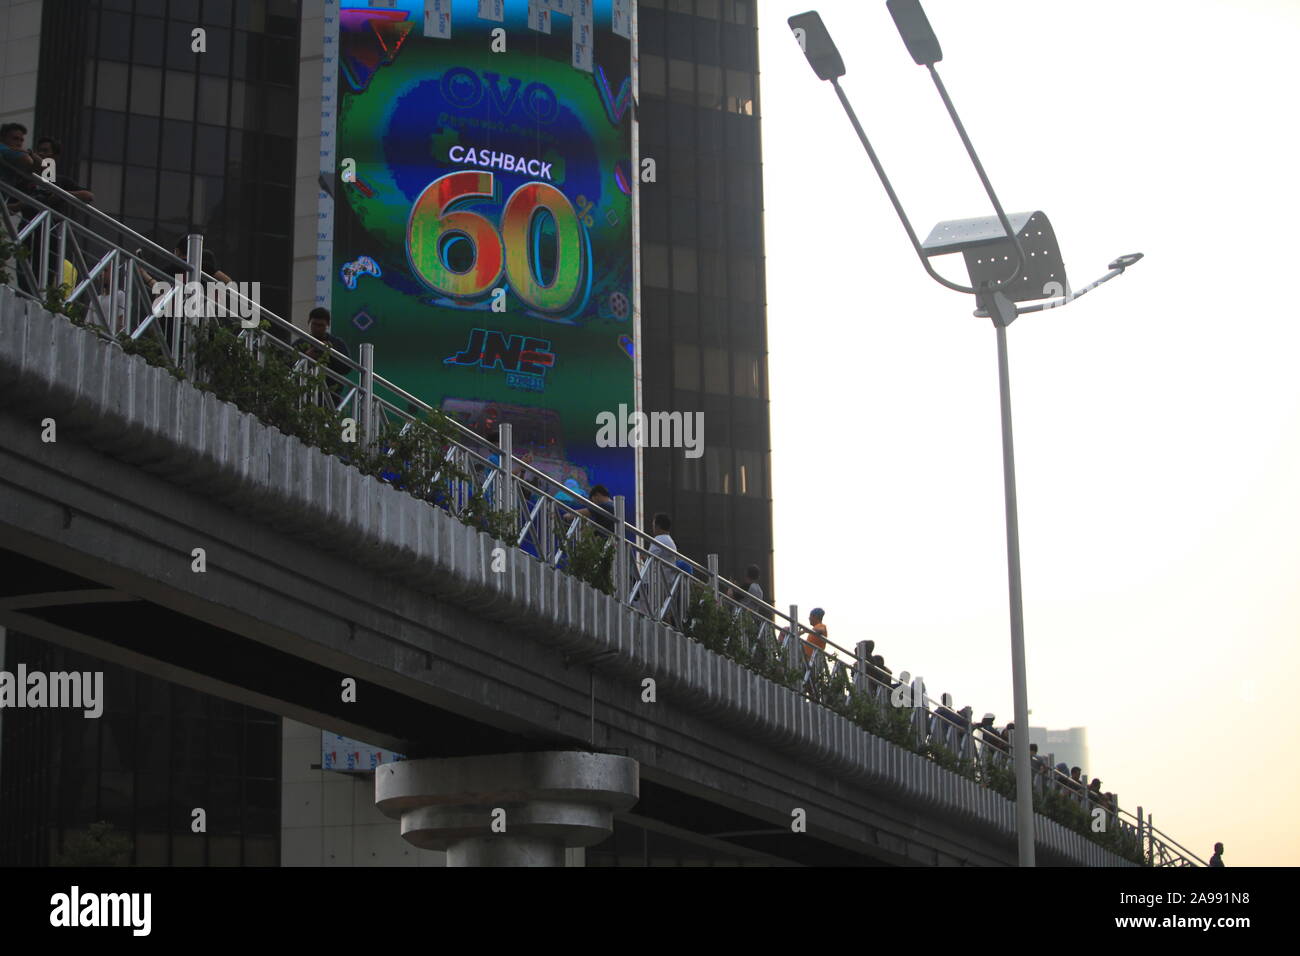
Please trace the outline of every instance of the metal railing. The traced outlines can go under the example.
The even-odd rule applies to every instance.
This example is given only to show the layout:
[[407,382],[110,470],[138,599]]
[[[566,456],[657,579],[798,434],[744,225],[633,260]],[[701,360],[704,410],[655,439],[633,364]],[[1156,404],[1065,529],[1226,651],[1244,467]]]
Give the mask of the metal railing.
[[[797,605],[782,610],[750,595],[744,586],[720,576],[716,554],[702,565],[629,522],[624,496],[616,496],[606,509],[514,454],[511,426],[501,423],[497,442],[450,418],[449,430],[430,446],[439,461],[395,463],[382,477],[464,520],[475,504],[501,514],[513,547],[564,571],[580,542],[593,542],[608,566],[610,592],[617,601],[654,620],[696,637],[702,614],[709,610],[730,624],[722,652],[757,669],[780,667],[815,702],[841,711],[854,700],[867,699],[884,715],[906,710],[916,751],[941,748],[964,765],[1011,769],[1009,743],[987,726],[972,722],[970,707],[960,711],[929,698],[919,677],[907,684],[873,662],[871,641],[848,650],[800,623]],[[317,400],[354,421],[359,452],[378,447],[382,435],[406,434],[436,410],[375,372],[374,346],[362,343],[355,361],[203,272],[203,236],[188,235],[184,259],[51,184],[44,184],[49,202],[0,181],[0,209],[5,237],[29,254],[11,263],[12,284],[21,293],[42,301],[64,278],[66,261],[77,275],[65,289],[64,302],[86,305],[85,322],[114,338],[155,339],[162,357],[192,377],[198,372],[191,346],[208,317],[184,307],[186,297],[175,278],[203,284],[207,303],[215,292],[235,312],[253,316],[238,331],[239,340],[262,362],[279,352],[296,374],[321,374]],[[1136,841],[1149,865],[1205,865],[1201,860],[1153,828],[1140,807],[1136,818],[1111,806],[1048,767],[1034,776],[1037,794],[1055,793],[1084,807],[1103,806],[1108,821]],[[432,475],[427,487],[408,487],[406,475]]]

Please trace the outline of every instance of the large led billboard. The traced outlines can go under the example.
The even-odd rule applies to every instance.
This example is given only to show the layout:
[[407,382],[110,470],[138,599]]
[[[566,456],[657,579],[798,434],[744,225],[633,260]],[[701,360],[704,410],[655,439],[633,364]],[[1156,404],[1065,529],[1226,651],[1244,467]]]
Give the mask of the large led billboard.
[[631,0],[374,0],[373,4],[339,2],[327,39],[327,129],[323,141],[334,187],[323,231],[318,296],[333,310],[333,331],[352,346],[373,342],[377,373],[483,432],[496,420],[512,423],[516,454],[530,453],[535,466],[561,480],[575,477],[585,491],[598,482],[635,502],[635,450],[597,445],[597,414],[635,404],[631,71]]

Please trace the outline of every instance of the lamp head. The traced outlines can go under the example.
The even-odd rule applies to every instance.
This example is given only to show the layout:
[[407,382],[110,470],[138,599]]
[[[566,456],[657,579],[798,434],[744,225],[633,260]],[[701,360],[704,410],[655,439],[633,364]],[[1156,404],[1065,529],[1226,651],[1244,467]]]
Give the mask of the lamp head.
[[1112,270],[1118,269],[1122,271],[1130,266],[1134,265],[1144,257],[1144,253],[1136,253],[1121,256],[1109,264],[1108,268]]
[[1053,228],[1044,213],[1036,211],[1031,213],[1012,213],[1008,218],[1026,255],[1026,260],[1013,281],[1012,275],[1017,269],[1017,256],[1014,245],[996,216],[944,222],[937,224],[922,245],[923,253],[929,257],[959,252],[963,254],[972,286],[1000,291],[1013,303],[1066,295],[1070,291],[1064,264]]
[[815,10],[789,17],[788,23],[809,62],[819,79],[833,81],[846,73],[843,61],[820,16]]
[[887,0],[887,6],[892,16],[908,50],[916,64],[930,66],[942,60],[942,52],[938,41],[920,4],[920,0]]

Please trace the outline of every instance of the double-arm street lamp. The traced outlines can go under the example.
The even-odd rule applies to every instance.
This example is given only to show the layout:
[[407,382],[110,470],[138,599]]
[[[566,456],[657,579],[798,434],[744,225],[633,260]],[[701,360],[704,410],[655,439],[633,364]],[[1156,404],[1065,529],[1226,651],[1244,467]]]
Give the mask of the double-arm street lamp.
[[[918,238],[838,79],[846,73],[843,61],[818,13],[810,12],[791,17],[788,22],[819,79],[830,81],[873,165],[926,272],[938,283],[955,291],[975,296],[977,317],[992,319],[996,333],[999,364],[1015,726],[1013,749],[1016,783],[1017,829],[1020,866],[1034,866],[1035,853],[1017,512],[1006,334],[1006,328],[1020,314],[1064,306],[1120,274],[1143,257],[1140,253],[1122,256],[1110,263],[1108,273],[1077,292],[1071,292],[1053,229],[1043,212],[1005,214],[935,66],[943,57],[940,45],[918,0],[887,0],[887,6],[914,62],[927,68],[997,215],[991,217],[947,221],[937,224],[923,243]],[[971,281],[969,287],[949,280],[935,271],[931,258],[961,252]]]

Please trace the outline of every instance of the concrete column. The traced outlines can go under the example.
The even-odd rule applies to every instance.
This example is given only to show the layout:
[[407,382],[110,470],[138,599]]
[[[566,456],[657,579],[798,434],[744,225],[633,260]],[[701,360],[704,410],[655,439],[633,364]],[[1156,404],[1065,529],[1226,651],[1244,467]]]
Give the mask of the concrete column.
[[565,849],[598,844],[612,832],[613,814],[630,808],[639,798],[639,764],[632,758],[576,751],[503,754],[460,758],[407,760],[379,767],[375,779],[376,805],[386,816],[400,820],[402,837],[419,848],[447,851],[447,866],[565,866]]

